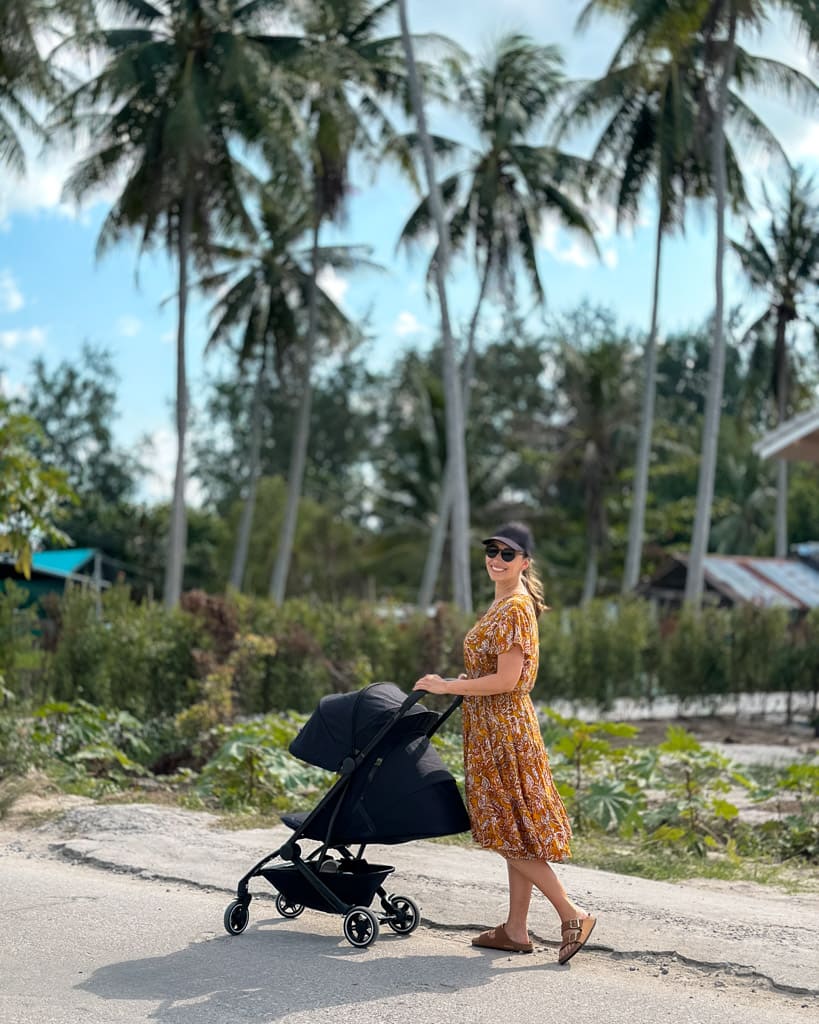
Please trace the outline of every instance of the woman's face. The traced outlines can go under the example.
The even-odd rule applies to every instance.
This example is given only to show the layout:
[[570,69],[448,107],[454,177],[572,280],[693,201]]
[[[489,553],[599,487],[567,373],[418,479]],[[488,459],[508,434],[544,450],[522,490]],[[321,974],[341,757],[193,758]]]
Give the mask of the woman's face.
[[517,581],[521,574],[528,565],[529,561],[522,552],[514,550],[501,542],[493,542],[485,546],[485,566],[490,579],[496,582],[506,579]]

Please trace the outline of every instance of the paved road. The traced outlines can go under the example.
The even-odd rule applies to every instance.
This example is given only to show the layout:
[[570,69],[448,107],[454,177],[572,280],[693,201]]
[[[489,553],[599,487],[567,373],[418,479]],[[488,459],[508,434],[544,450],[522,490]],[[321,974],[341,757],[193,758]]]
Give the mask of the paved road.
[[[391,850],[401,870],[401,890],[420,897],[425,922],[411,937],[401,938],[385,929],[373,947],[357,951],[342,938],[339,918],[308,911],[294,922],[277,917],[270,897],[253,900],[249,930],[237,938],[225,935],[221,920],[229,888],[254,859],[248,855],[272,834],[215,831],[209,817],[147,807],[82,809],[58,826],[0,834],[0,875],[3,887],[3,926],[0,930],[0,1023],[5,1024],[139,1024],[216,1024],[283,1021],[292,1024],[356,1021],[414,1024],[525,1020],[543,1023],[591,1020],[598,1024],[649,1024],[667,1020],[687,1024],[799,1024],[818,1019],[816,900],[798,908],[790,933],[781,932],[789,898],[746,886],[736,888],[734,918],[714,934],[702,924],[711,897],[721,906],[731,894],[717,887],[665,886],[562,867],[570,887],[593,897],[602,917],[592,945],[565,968],[555,963],[551,918],[540,907],[534,921],[540,940],[532,957],[474,950],[469,943],[475,924],[497,923],[499,871],[495,857],[437,844],[410,844]],[[661,916],[653,900],[670,900],[663,944],[634,944],[636,906],[649,910],[649,940],[657,934]],[[746,956],[709,959],[723,934],[728,953]],[[756,951],[772,947],[775,951],[763,965]],[[790,965],[797,963],[797,975],[784,979]]]
[[271,904],[254,903],[255,918],[242,937],[229,937],[221,928],[222,894],[136,878],[64,863],[34,860],[12,855],[3,858],[4,924],[0,955],[0,1020],[13,1024],[112,1024],[157,1021],[163,1024],[225,1024],[230,1021],[318,1024],[355,1020],[420,1024],[537,1019],[543,1024],[590,1019],[600,1024],[662,1021],[732,1024],[779,1024],[815,1020],[806,1000],[784,997],[731,978],[702,973],[673,962],[622,962],[592,951],[563,969],[541,952],[529,957],[473,951],[466,934],[422,927],[408,939],[385,933],[369,950],[355,950],[341,938],[337,918],[308,912],[293,922],[276,917]]

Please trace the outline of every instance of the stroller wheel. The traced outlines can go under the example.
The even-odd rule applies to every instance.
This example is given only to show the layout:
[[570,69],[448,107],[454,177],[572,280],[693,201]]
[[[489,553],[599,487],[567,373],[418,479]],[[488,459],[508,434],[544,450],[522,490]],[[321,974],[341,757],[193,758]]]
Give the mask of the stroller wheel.
[[362,907],[354,907],[344,916],[343,929],[345,938],[355,947],[367,947],[377,939],[379,932],[378,920],[369,909]]
[[390,916],[387,920],[389,927],[396,933],[402,935],[409,935],[417,928],[420,922],[420,911],[416,903],[410,898],[392,894],[389,898],[389,907],[388,912]]
[[229,904],[226,909],[224,915],[224,925],[226,930],[229,934],[238,935],[242,933],[247,927],[249,920],[249,910],[247,905],[240,900],[236,899]]
[[276,909],[283,917],[292,919],[297,917],[305,910],[304,905],[291,902],[288,898],[279,892],[276,899]]

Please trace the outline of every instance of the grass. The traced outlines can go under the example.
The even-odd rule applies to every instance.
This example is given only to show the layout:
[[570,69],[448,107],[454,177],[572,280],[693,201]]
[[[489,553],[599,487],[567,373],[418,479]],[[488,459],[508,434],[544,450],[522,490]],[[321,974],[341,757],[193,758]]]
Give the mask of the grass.
[[606,834],[585,833],[574,838],[572,863],[578,866],[661,881],[675,882],[696,879],[708,879],[724,881],[744,881],[781,888],[790,893],[807,894],[813,892],[819,893],[819,870],[814,866],[792,862],[778,863],[745,857],[730,857],[720,854],[709,854],[704,857],[691,853],[670,852],[667,848],[652,847],[638,841],[629,842]]

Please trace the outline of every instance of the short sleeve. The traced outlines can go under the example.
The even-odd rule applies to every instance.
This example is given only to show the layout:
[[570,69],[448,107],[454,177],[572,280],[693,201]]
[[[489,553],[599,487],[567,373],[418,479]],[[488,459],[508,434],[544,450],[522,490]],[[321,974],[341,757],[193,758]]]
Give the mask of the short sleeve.
[[515,600],[506,602],[497,618],[496,628],[492,639],[493,653],[497,655],[503,654],[515,646],[519,646],[527,657],[531,657],[536,646],[535,637],[536,624],[533,613],[527,606],[529,599],[525,597],[523,601]]

